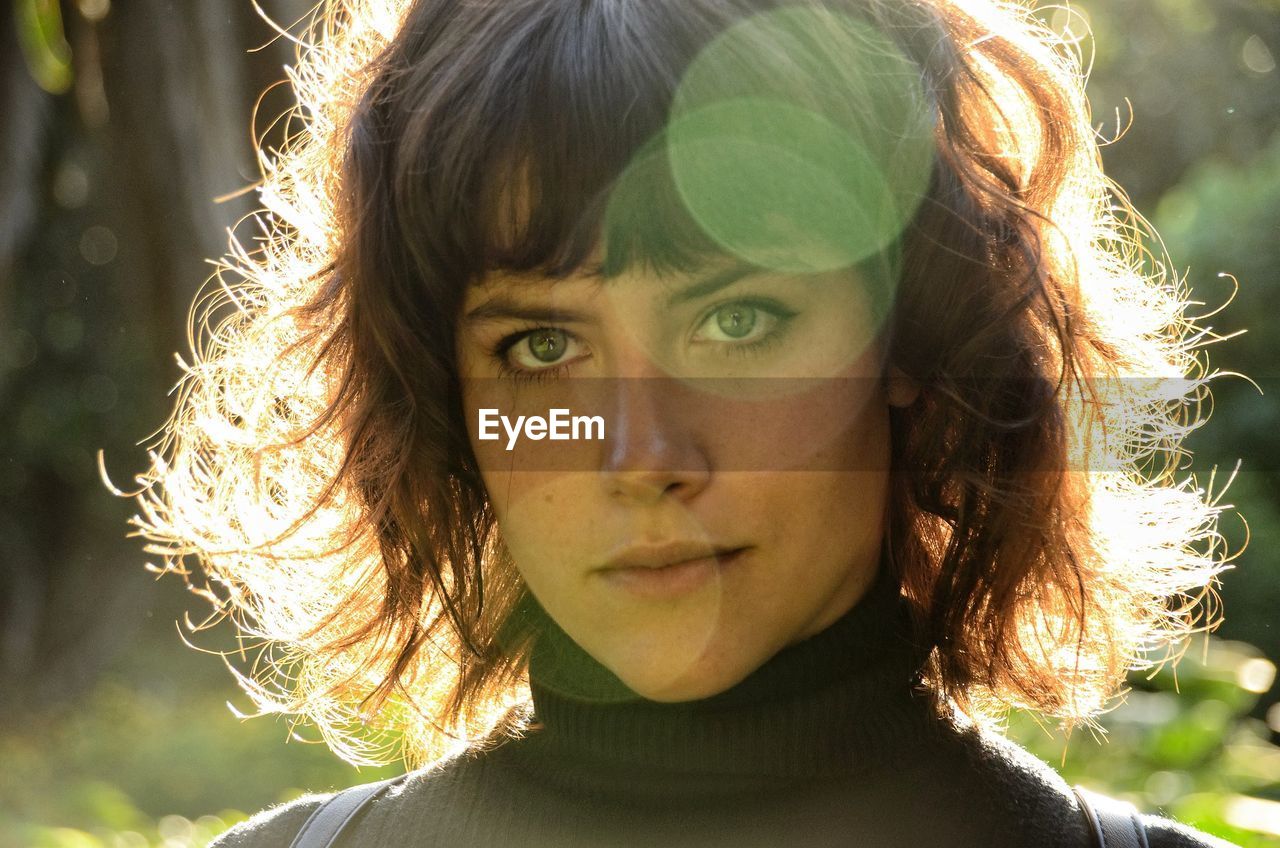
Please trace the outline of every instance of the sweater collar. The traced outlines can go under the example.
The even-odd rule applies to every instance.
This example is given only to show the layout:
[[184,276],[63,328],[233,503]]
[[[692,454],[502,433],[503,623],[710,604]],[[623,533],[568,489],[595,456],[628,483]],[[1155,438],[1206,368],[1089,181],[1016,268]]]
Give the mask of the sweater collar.
[[573,762],[616,766],[633,775],[638,770],[677,773],[801,777],[851,773],[869,767],[906,743],[923,738],[932,720],[927,700],[913,684],[923,660],[912,641],[908,608],[888,568],[882,562],[872,586],[853,608],[822,632],[781,651],[736,685],[710,698],[676,703],[654,702],[636,694],[577,645],[548,618],[530,657],[530,683],[535,719],[529,740],[540,752]]

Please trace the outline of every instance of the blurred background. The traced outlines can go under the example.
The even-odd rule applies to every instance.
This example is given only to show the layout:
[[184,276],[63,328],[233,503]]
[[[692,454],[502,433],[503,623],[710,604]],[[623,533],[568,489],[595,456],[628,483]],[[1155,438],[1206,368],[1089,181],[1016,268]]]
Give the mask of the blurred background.
[[[308,791],[326,791],[398,772],[397,768],[355,770],[280,719],[237,720],[232,708],[252,709],[214,651],[234,647],[225,627],[184,637],[178,623],[203,619],[210,610],[174,576],[156,580],[138,540],[125,537],[133,502],[111,496],[98,478],[98,450],[112,479],[126,489],[147,461],[142,443],[168,415],[192,296],[226,246],[226,230],[255,208],[253,137],[267,150],[281,141],[274,119],[292,103],[283,75],[296,47],[265,22],[250,0],[0,0],[0,559],[0,846],[199,846],[248,813]],[[1248,846],[1280,845],[1280,692],[1273,665],[1280,651],[1280,409],[1280,328],[1269,325],[1280,295],[1280,0],[1091,0],[1038,12],[1058,31],[1093,31],[1089,93],[1099,131],[1107,170],[1157,228],[1205,314],[1235,299],[1206,322],[1227,339],[1210,348],[1214,368],[1249,375],[1215,382],[1213,420],[1190,441],[1199,482],[1217,492],[1240,466],[1222,502],[1234,505],[1221,526],[1231,553],[1248,545],[1221,580],[1226,622],[1212,638],[1197,637],[1176,669],[1133,675],[1129,701],[1103,717],[1105,742],[1082,730],[1066,743],[1024,715],[1011,718],[1010,734],[1076,781]],[[308,14],[310,0],[259,0],[264,13],[286,27]]]

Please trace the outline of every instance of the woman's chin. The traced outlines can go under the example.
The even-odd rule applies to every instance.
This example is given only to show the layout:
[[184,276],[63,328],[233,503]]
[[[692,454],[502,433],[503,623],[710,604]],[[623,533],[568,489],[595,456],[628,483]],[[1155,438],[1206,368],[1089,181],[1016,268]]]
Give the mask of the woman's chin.
[[625,661],[609,664],[613,673],[635,693],[648,700],[671,703],[698,700],[710,697],[732,687],[752,671],[749,667],[739,671],[738,667],[741,663],[734,662],[732,657],[712,656],[710,651],[701,651],[694,655],[680,656],[679,652],[668,652],[653,656],[628,656]]
[[676,703],[694,701],[711,697],[731,687],[732,684],[720,685],[708,685],[708,681],[703,680],[683,682],[678,681],[662,688],[642,691],[631,685],[632,690],[647,700],[663,703]]

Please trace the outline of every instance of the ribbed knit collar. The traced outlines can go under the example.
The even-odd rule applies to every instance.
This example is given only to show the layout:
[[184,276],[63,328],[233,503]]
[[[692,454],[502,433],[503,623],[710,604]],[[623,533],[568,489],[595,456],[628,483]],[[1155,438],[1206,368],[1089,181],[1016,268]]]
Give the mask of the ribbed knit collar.
[[926,738],[934,724],[928,702],[912,685],[923,658],[911,642],[907,605],[883,563],[872,586],[851,610],[825,630],[778,653],[737,685],[706,699],[675,703],[654,702],[635,694],[552,623],[539,637],[529,664],[535,723],[525,748],[574,768],[613,767],[629,780],[647,772],[657,776],[717,775],[762,778],[809,778],[857,773]]

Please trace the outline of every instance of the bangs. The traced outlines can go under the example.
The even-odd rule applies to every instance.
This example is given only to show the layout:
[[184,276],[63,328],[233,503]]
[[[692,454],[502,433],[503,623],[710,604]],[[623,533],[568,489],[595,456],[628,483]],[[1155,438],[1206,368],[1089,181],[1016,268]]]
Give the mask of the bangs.
[[420,65],[415,87],[423,94],[405,127],[397,159],[396,199],[406,243],[428,246],[431,259],[453,278],[471,280],[498,270],[566,275],[589,264],[588,271],[610,277],[636,262],[658,271],[691,269],[720,251],[688,213],[666,164],[661,139],[673,97],[685,67],[718,28],[666,4],[530,3],[518,2],[474,4],[443,25],[466,32],[473,46],[459,53],[446,33]]
[[636,264],[659,273],[684,272],[727,258],[788,271],[817,271],[875,263],[898,241],[927,189],[934,159],[932,111],[920,85],[919,69],[875,27],[820,6],[743,0],[712,4],[655,0],[644,3],[484,1],[443,12],[435,7],[407,23],[431,42],[410,47],[396,86],[399,109],[393,188],[402,236],[425,269],[470,282],[499,270],[563,276],[580,269],[609,278]]

